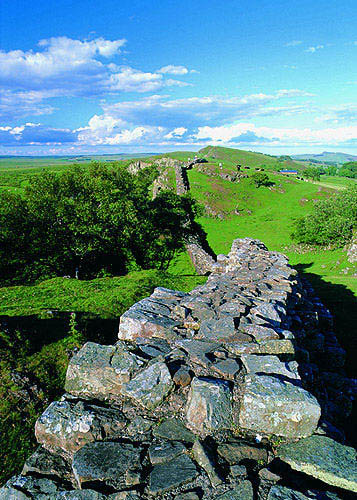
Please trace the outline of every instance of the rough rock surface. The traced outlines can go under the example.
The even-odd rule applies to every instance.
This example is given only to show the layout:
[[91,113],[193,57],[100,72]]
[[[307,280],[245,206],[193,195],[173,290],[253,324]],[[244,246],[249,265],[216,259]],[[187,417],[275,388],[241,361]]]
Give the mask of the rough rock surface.
[[286,462],[294,469],[303,472],[329,484],[352,491],[357,493],[357,457],[356,450],[350,447],[345,446],[325,436],[314,435],[295,443],[287,444],[280,447],[277,451],[279,458]]
[[355,386],[345,375],[343,368],[345,354],[332,331],[332,316],[316,297],[310,285],[300,279],[282,254],[269,252],[261,241],[246,239],[233,241],[231,252],[213,262],[208,282],[188,293],[159,288],[149,297],[135,304],[121,317],[118,343],[109,347],[89,342],[72,358],[67,371],[66,393],[60,401],[52,403],[36,423],[36,436],[42,446],[26,461],[22,475],[10,479],[0,491],[0,498],[50,498],[138,500],[231,500],[237,499],[262,500],[284,498],[345,499],[357,487],[350,448],[334,441],[331,437],[343,441],[343,432],[339,429],[351,406],[349,397]]

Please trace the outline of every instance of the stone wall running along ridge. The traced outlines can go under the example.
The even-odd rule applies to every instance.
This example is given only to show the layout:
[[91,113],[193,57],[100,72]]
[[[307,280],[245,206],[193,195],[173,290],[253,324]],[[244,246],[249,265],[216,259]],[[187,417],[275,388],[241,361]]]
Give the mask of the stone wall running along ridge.
[[35,432],[40,447],[26,462],[21,474],[10,479],[0,491],[0,499],[87,499],[244,500],[343,499],[352,498],[357,489],[356,452],[345,444],[341,427],[350,410],[353,385],[343,372],[344,354],[333,333],[331,315],[289,265],[285,255],[268,251],[262,242],[247,238],[234,241],[229,256],[220,255],[206,283],[189,293],[159,288],[150,296],[133,305],[120,319],[118,340],[113,346],[88,342],[71,359],[67,373],[64,397],[50,405],[36,423]]

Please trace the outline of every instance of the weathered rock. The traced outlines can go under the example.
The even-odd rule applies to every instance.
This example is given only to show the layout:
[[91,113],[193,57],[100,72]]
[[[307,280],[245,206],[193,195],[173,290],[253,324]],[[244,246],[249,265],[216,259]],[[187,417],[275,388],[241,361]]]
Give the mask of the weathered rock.
[[281,362],[277,356],[267,355],[242,355],[241,360],[243,364],[246,369],[248,374],[277,374],[287,378],[296,380],[300,379],[298,372],[298,365],[295,361],[289,362]]
[[260,463],[267,463],[268,459],[268,454],[266,449],[264,448],[250,445],[244,442],[227,442],[219,445],[217,449],[218,454],[223,458],[231,465],[239,464],[245,460],[253,460]]
[[268,499],[266,500],[311,500],[311,496],[307,496],[300,492],[283,486],[277,485],[279,486],[274,486],[269,490]]
[[205,367],[212,365],[212,354],[215,350],[221,348],[219,343],[203,341],[204,340],[183,339],[175,342],[175,345],[185,350],[188,354],[192,362],[199,364]]
[[295,347],[292,341],[288,339],[284,339],[276,340],[265,340],[259,343],[247,342],[234,342],[225,344],[226,349],[235,355],[250,354],[295,354]]
[[223,429],[229,429],[232,425],[232,396],[230,386],[226,381],[210,378],[194,378],[191,385],[186,411],[186,415],[188,426],[198,433],[206,434]]
[[129,397],[142,406],[148,409],[152,409],[159,405],[172,389],[174,385],[168,369],[165,363],[161,362],[156,362],[138,374],[129,382],[123,385],[122,394]]
[[321,409],[316,399],[308,392],[302,388],[288,381],[266,375],[259,376],[255,375],[248,375],[246,381],[239,416],[239,427],[260,434],[281,436],[292,439],[309,436],[315,431],[321,414]]
[[126,424],[126,420],[118,410],[103,408],[94,405],[86,404],[80,402],[58,401],[51,404],[39,418],[36,423],[35,430],[37,441],[50,451],[64,455],[66,457],[72,457],[74,453],[87,443],[105,438],[108,439],[115,437],[119,437],[121,431]]
[[111,496],[107,497],[96,491],[89,489],[84,490],[74,490],[66,491],[58,493],[54,496],[51,496],[51,500],[103,500],[106,498],[111,498]]
[[214,320],[215,319],[208,320],[204,320],[202,323],[198,333],[197,338],[203,338],[201,339],[217,342],[222,342],[228,337],[232,336],[236,332],[234,323],[234,319],[228,316],[220,319]]
[[208,450],[197,440],[194,444],[192,450],[193,455],[196,461],[206,472],[212,485],[214,488],[221,484],[222,480],[216,469],[216,466],[213,459],[213,454]]
[[195,439],[196,439],[194,434],[184,426],[180,420],[173,418],[162,421],[160,425],[153,430],[153,435],[158,438],[184,442],[185,443],[194,443]]
[[220,361],[212,365],[212,370],[225,379],[234,380],[235,376],[240,370],[241,366],[240,365],[236,360],[232,359],[227,359]]
[[186,450],[185,446],[179,442],[159,442],[161,443],[152,444],[149,448],[148,452],[151,464],[155,465],[164,463],[173,459],[185,452]]
[[15,491],[18,491],[18,497],[14,496],[13,498],[18,498],[22,499],[21,493],[25,493],[25,498],[33,498],[43,500],[50,498],[55,498],[56,494],[66,489],[58,483],[48,478],[25,476],[20,475],[12,478],[6,483],[4,488],[5,492],[5,495],[9,494],[5,489],[11,489],[10,495],[11,494],[15,495]]
[[60,455],[51,453],[41,446],[26,460],[22,471],[22,475],[27,475],[32,473],[39,474],[46,476],[58,476],[65,479],[70,479],[72,475],[72,470],[68,462],[63,459]]
[[87,398],[96,399],[104,401],[116,401],[120,399],[122,385],[130,380],[131,376],[143,366],[145,360],[129,352],[125,346],[121,344],[114,346],[104,346],[90,342],[87,342],[83,347],[70,361],[68,368],[66,377],[65,390],[74,395],[83,398]]
[[237,485],[234,489],[228,491],[222,495],[216,498],[218,500],[253,500],[254,496],[252,484],[248,480],[244,480]]
[[352,491],[357,493],[357,471],[356,450],[350,447],[345,446],[325,436],[314,435],[295,443],[288,444],[280,446],[277,451],[279,458],[290,465],[293,469],[314,477],[328,484]]
[[171,310],[168,306],[160,307],[148,298],[146,298],[135,304],[121,316],[119,328],[118,338],[122,340],[134,340],[138,337],[146,337],[148,338],[155,337],[167,339],[176,337],[175,331],[175,327],[179,326],[180,322],[170,317]]
[[192,377],[188,368],[184,367],[180,367],[175,373],[172,378],[173,378],[174,383],[178,386],[185,387],[191,384]]
[[190,482],[197,477],[198,473],[193,461],[185,454],[183,454],[167,463],[155,466],[149,476],[149,492],[154,495],[162,493],[179,486]]
[[4,486],[6,487],[0,488],[0,500],[28,500],[29,496],[26,495],[20,491],[14,488]]
[[[79,489],[84,483],[97,481],[119,490],[124,489],[128,486],[127,477],[128,472],[134,471],[135,473],[141,466],[140,461],[140,457],[142,450],[138,447],[131,444],[127,444],[112,442],[94,442],[86,445],[77,452],[73,459],[72,467]],[[130,480],[129,485],[133,485]]]
[[140,337],[136,339],[136,345],[141,352],[140,354],[147,357],[152,358],[169,353],[171,349],[168,343],[164,339],[152,338],[140,338]]

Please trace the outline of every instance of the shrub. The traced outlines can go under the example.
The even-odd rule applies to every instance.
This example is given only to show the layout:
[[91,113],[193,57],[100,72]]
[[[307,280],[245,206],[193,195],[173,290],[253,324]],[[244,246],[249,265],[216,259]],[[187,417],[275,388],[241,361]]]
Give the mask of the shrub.
[[258,173],[254,173],[250,178],[250,182],[256,186],[258,188],[262,186],[270,186],[273,184],[270,180],[267,174],[260,172],[256,172]]

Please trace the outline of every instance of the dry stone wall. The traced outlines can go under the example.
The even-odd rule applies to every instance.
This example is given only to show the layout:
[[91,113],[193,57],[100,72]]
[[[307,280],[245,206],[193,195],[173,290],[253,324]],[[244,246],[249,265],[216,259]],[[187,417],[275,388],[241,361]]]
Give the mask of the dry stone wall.
[[26,461],[21,475],[11,478],[0,491],[0,499],[108,499],[236,500],[335,499],[352,498],[357,489],[356,453],[345,444],[341,424],[350,410],[353,384],[343,372],[344,353],[333,333],[331,315],[289,265],[286,256],[268,251],[261,241],[246,239],[234,241],[230,254],[219,256],[206,283],[189,293],[159,288],[150,296],[133,305],[120,319],[118,340],[114,345],[106,346],[88,342],[71,360],[67,372],[65,393],[61,400],[51,404],[37,422],[35,431],[40,448]]

